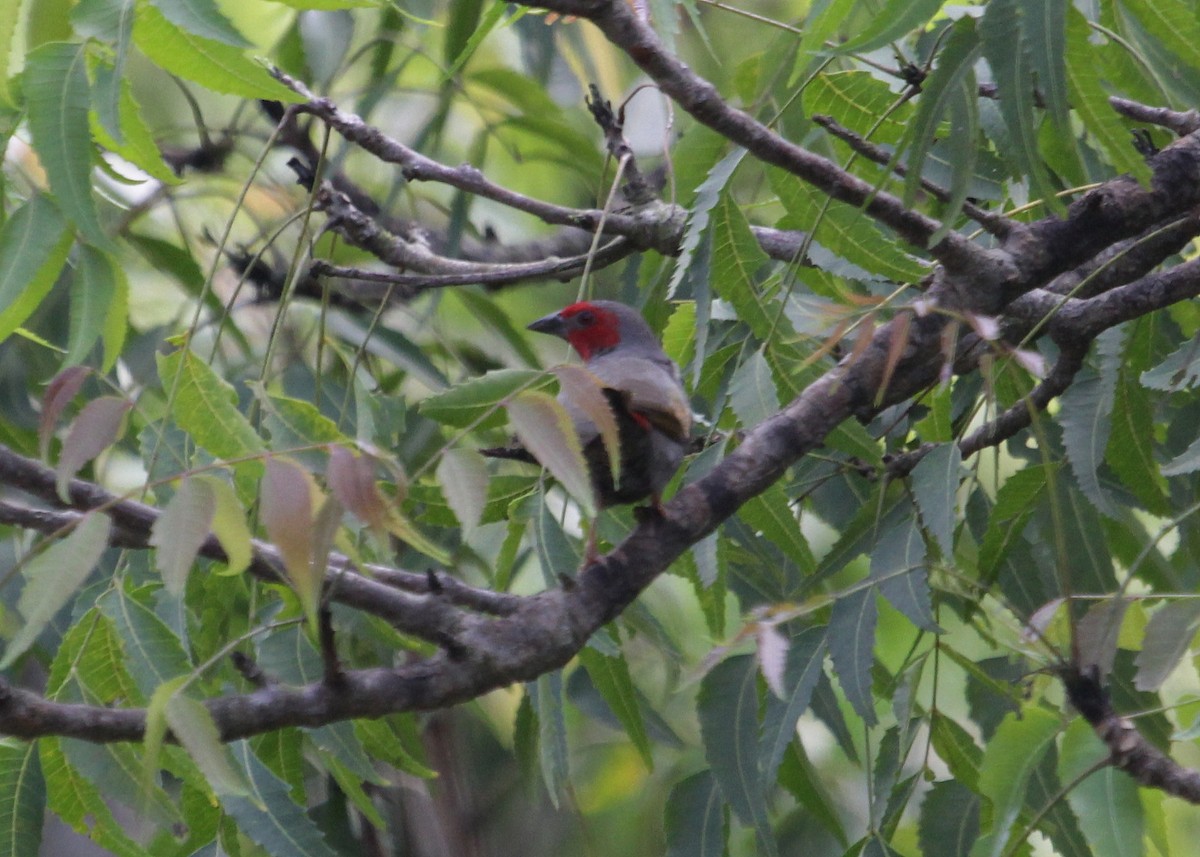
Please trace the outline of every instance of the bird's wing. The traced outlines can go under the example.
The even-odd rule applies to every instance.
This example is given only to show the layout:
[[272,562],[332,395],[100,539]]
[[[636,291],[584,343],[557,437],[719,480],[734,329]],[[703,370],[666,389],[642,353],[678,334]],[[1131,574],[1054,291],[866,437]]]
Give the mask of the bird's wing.
[[591,362],[589,368],[605,386],[616,390],[622,394],[630,410],[642,416],[667,436],[683,441],[689,439],[692,419],[690,405],[674,364],[643,357],[611,354]]

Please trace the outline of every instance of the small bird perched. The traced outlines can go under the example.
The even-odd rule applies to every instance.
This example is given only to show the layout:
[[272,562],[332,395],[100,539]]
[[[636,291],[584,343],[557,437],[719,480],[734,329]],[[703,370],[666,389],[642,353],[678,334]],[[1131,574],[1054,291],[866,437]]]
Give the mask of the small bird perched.
[[[585,368],[599,381],[617,422],[621,453],[618,482],[614,485],[613,474],[598,427],[564,394],[559,398],[578,432],[599,507],[632,503],[649,497],[655,510],[661,507],[661,493],[681,463],[690,440],[691,411],[677,365],[667,356],[648,324],[636,310],[619,302],[598,300],[576,303],[527,325],[529,330],[554,335],[566,340],[582,358]],[[510,448],[484,451],[487,455],[533,461],[529,451]]]

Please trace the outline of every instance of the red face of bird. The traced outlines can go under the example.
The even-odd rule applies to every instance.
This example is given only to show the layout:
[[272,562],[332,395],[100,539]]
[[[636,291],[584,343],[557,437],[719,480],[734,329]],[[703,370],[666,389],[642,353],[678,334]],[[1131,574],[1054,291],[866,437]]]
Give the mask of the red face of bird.
[[622,341],[621,314],[617,308],[633,313],[632,309],[605,301],[601,302],[579,302],[529,324],[528,329],[557,336],[566,340],[585,361],[596,355],[610,351]]

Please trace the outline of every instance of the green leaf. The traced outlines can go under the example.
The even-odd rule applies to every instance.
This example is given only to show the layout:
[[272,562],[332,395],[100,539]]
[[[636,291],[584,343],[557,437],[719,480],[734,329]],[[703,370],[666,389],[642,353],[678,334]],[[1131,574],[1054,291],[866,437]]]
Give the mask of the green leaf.
[[236,822],[240,832],[262,847],[273,857],[336,857],[321,832],[301,807],[292,800],[287,784],[274,775],[251,751],[247,741],[239,741],[230,746],[234,756],[242,768],[249,787],[249,796],[219,795],[222,807]]
[[277,100],[292,104],[302,100],[295,92],[273,79],[264,67],[246,58],[240,50],[227,44],[191,34],[178,28],[152,6],[143,6],[134,24],[134,41],[144,54],[167,71],[217,92],[252,98]]
[[744,430],[750,430],[779,410],[779,397],[771,374],[771,370],[761,348],[751,353],[735,371],[731,382],[730,405]]
[[688,220],[680,246],[680,253],[675,263],[667,291],[667,298],[674,297],[693,261],[702,239],[709,226],[711,213],[721,199],[725,188],[737,167],[746,154],[746,150],[739,146],[727,154],[710,169],[705,179],[696,189],[696,198],[689,211]]
[[191,674],[192,666],[180,639],[153,610],[149,603],[148,587],[132,593],[120,587],[113,587],[101,596],[97,604],[104,616],[109,619],[121,642],[124,657],[131,677],[143,695],[148,699],[158,687],[173,679]]
[[1025,706],[1020,716],[1011,712],[1004,719],[986,748],[980,770],[979,792],[991,801],[993,811],[990,826],[972,848],[970,857],[999,857],[1006,847],[1012,826],[1023,806],[1027,795],[1026,787],[1030,776],[1059,732],[1060,722],[1058,717],[1035,705]]
[[1099,338],[1099,349],[1103,361],[1100,373],[1084,368],[1060,398],[1061,407],[1057,416],[1063,427],[1063,443],[1074,474],[1082,491],[1100,512],[1110,517],[1116,517],[1116,507],[1105,489],[1100,484],[1099,471],[1109,441],[1122,335],[1120,330],[1112,329]]
[[1030,57],[1029,24],[1024,18],[1020,4],[1025,0],[991,0],[987,5],[978,26],[984,54],[992,68],[999,93],[999,108],[1010,137],[1010,147],[1006,154],[1016,174],[1029,177],[1031,198],[1043,200],[1048,209],[1056,213],[1065,210],[1062,202],[1058,200],[1037,145],[1037,119],[1034,98],[1034,65]]
[[993,575],[1014,544],[1018,542],[1030,517],[1037,507],[1048,486],[1051,476],[1043,465],[1036,465],[1017,471],[1004,481],[997,493],[980,549],[979,568],[985,576]]
[[46,786],[47,806],[56,816],[77,832],[92,839],[96,844],[120,857],[146,857],[146,852],[126,835],[108,807],[100,790],[70,765],[63,751],[61,738],[43,736],[38,743],[41,767]]
[[470,426],[485,428],[501,425],[504,421],[501,407],[508,398],[523,390],[539,389],[550,384],[550,377],[541,371],[504,369],[492,371],[422,400],[420,410],[427,417],[441,423],[462,428]]
[[214,499],[215,508],[212,523],[212,532],[220,543],[227,556],[227,568],[224,574],[231,575],[240,574],[248,567],[252,558],[251,534],[246,519],[246,514],[232,487],[225,481],[209,475],[200,475],[193,478],[206,483]]
[[0,105],[9,108],[18,107],[8,75],[14,44],[14,38],[17,28],[22,4],[22,0],[0,0]]
[[563,714],[564,708],[561,670],[541,675],[534,683],[526,686],[537,714],[539,759],[543,780],[552,803],[557,806],[564,795],[569,792],[570,780],[566,728]]
[[678,783],[672,788],[664,813],[664,824],[668,849],[666,857],[721,857],[725,853],[726,835],[725,806],[721,792],[711,771],[703,770]]
[[47,197],[39,194],[34,196],[11,215],[0,229],[0,341],[4,340],[30,317],[53,285],[66,262],[73,238],[63,217]]
[[85,515],[73,531],[30,560],[23,571],[27,580],[16,605],[25,622],[6,647],[0,669],[7,668],[34,643],[42,631],[61,608],[67,604],[94,568],[108,545],[111,521],[105,514],[92,512]]
[[40,853],[46,794],[38,758],[37,744],[3,737],[0,741],[0,857],[26,857]]
[[1123,369],[1116,386],[1110,436],[1104,458],[1125,487],[1132,491],[1152,514],[1169,518],[1173,513],[1171,504],[1167,497],[1166,481],[1160,472],[1154,449],[1154,418],[1153,405],[1145,389],[1132,377],[1133,373]]
[[[1145,822],[1138,787],[1131,777],[1109,765],[1105,765],[1067,791],[1067,801],[1079,819],[1087,821],[1080,828],[1095,857],[1138,857],[1146,853],[1144,840]],[[1059,764],[1060,776],[1063,782],[1072,782],[1085,771],[1105,761],[1110,754],[1083,718],[1076,718],[1064,733]]]
[[887,0],[882,9],[875,10],[872,21],[861,32],[837,47],[839,53],[859,52],[864,53],[882,47],[888,43],[900,39],[919,27],[923,27],[938,11],[942,4],[942,0]]
[[108,371],[114,365],[124,343],[127,326],[129,284],[122,269],[115,265],[110,255],[88,245],[79,247],[77,279],[72,281],[68,351],[63,365],[71,365],[83,362],[98,339],[102,339],[104,347],[103,370]]
[[936,633],[940,631],[932,613],[925,542],[915,516],[910,516],[905,522],[885,530],[878,539],[871,555],[870,578],[877,581],[880,593],[899,611],[920,628]]
[[1041,97],[1048,115],[1061,134],[1070,135],[1068,112],[1070,106],[1064,59],[1066,44],[1066,13],[1072,9],[1072,4],[1063,0],[1021,0],[1021,11],[1025,23],[1024,30],[1029,41],[1031,60],[1037,76],[1037,90]]
[[772,188],[778,194],[787,214],[777,225],[781,228],[808,231],[829,251],[861,268],[895,282],[915,282],[927,273],[927,267],[919,260],[905,253],[894,240],[887,237],[858,209],[843,203],[831,202],[825,194],[780,169],[770,168],[768,172]]
[[450,5],[449,12],[450,16],[444,32],[443,59],[446,66],[451,67],[455,66],[466,48],[470,39],[478,27],[482,12],[484,0],[461,0]]
[[282,5],[298,10],[333,11],[355,8],[365,8],[378,6],[377,0],[271,0]]
[[488,488],[488,476],[483,457],[475,449],[463,448],[446,450],[438,464],[436,475],[447,502],[464,529],[469,531],[480,525],[487,502]]
[[1150,167],[1129,143],[1129,126],[1112,109],[1108,101],[1108,93],[1101,82],[1101,69],[1096,61],[1096,46],[1090,43],[1092,32],[1083,14],[1073,7],[1067,10],[1066,32],[1067,36],[1065,59],[1070,102],[1090,138],[1117,171],[1131,174],[1143,184],[1148,186],[1151,176]]
[[1187,598],[1163,605],[1151,617],[1146,627],[1141,649],[1136,656],[1137,673],[1135,677],[1135,687],[1141,691],[1157,691],[1189,650],[1200,623],[1200,600]]
[[983,753],[969,733],[960,724],[938,711],[934,711],[931,719],[930,728],[930,736],[932,744],[938,755],[945,763],[956,781],[974,792],[978,790],[978,779]]
[[1156,38],[1193,69],[1200,67],[1200,24],[1193,4],[1176,0],[1124,0],[1123,7],[1136,18]]
[[697,709],[706,758],[726,800],[742,823],[754,827],[761,852],[771,855],[777,854],[777,844],[770,827],[765,796],[761,784],[758,750],[758,701],[756,664],[751,656],[736,656],[718,663],[701,681]]
[[245,797],[251,793],[251,786],[235,765],[229,750],[221,741],[217,727],[208,710],[202,703],[184,696],[180,693],[173,693],[166,703],[165,717],[172,733],[204,774],[205,779],[220,798]]
[[97,90],[101,85],[101,81],[111,76],[116,79],[112,84],[116,99],[115,113],[120,133],[120,139],[103,123],[101,115],[93,115],[90,126],[93,136],[100,145],[124,159],[160,182],[169,185],[179,184],[181,180],[164,161],[154,135],[143,118],[140,107],[134,98],[129,79],[116,78],[116,70],[102,66],[97,72]]
[[254,392],[266,415],[265,426],[270,434],[273,448],[277,450],[298,446],[306,446],[331,443],[336,444],[350,444],[352,440],[341,431],[333,420],[323,414],[314,403],[300,399],[279,395],[271,395],[258,383],[247,384]]
[[611,656],[603,654],[588,645],[579,652],[579,658],[597,690],[611,709],[642,758],[648,769],[653,770],[652,749],[638,702],[636,690],[631,677],[628,664],[623,656]]
[[[810,115],[822,114],[832,116],[842,125],[876,143],[893,144],[900,140],[913,107],[905,103],[898,109],[893,109],[897,96],[886,83],[867,71],[854,70],[822,74],[816,77],[804,91],[803,102],[806,113]],[[903,5],[919,6],[920,3],[905,4],[903,0],[890,0]],[[882,14],[876,20],[883,20]]]
[[782,550],[787,557],[805,574],[809,574],[816,568],[816,562],[782,485],[775,483],[763,492],[745,503],[738,511],[739,517]]
[[712,272],[711,285],[717,295],[730,302],[739,317],[761,341],[768,341],[782,309],[769,306],[756,275],[769,260],[754,237],[744,214],[730,194],[724,192],[712,212]]
[[934,783],[922,802],[918,824],[918,838],[922,857],[960,857],[968,852],[978,836],[980,828],[980,799],[961,783],[955,780],[947,780]]
[[807,627],[792,635],[789,645],[784,680],[785,694],[782,699],[772,694],[768,697],[759,748],[759,763],[764,790],[772,786],[787,749],[795,738],[799,718],[807,710],[823,667],[826,648],[826,629],[822,627]]
[[938,445],[919,462],[912,472],[912,492],[924,525],[934,537],[944,557],[950,558],[954,556],[953,543],[954,529],[957,518],[956,498],[960,482],[961,454],[957,443],[951,442]]
[[832,608],[828,632],[829,650],[836,674],[848,701],[867,726],[874,726],[877,722],[874,706],[871,672],[878,612],[875,587],[866,587],[837,597]]
[[40,47],[27,57],[23,84],[34,147],[48,176],[51,189],[65,215],[77,225],[88,241],[101,247],[112,247],[112,242],[101,227],[92,190],[91,175],[95,149],[90,136],[89,114],[90,104],[86,46],[82,44],[50,43]]
[[208,537],[215,512],[216,501],[208,482],[189,478],[183,481],[176,492],[163,508],[162,513],[152,526],[150,544],[157,549],[155,556],[155,566],[161,575],[167,592],[177,598],[182,597],[186,587],[187,578],[202,546]]
[[[201,446],[214,456],[224,459],[244,458],[265,453],[266,448],[258,434],[238,409],[236,391],[206,363],[185,347],[164,355],[157,355],[158,372],[164,391],[173,396],[171,410],[177,424]],[[256,460],[246,463],[253,473],[260,473],[262,465]]]
[[190,34],[229,45],[235,48],[242,49],[251,47],[252,43],[244,37],[219,9],[213,0],[150,0],[151,4],[170,22]]

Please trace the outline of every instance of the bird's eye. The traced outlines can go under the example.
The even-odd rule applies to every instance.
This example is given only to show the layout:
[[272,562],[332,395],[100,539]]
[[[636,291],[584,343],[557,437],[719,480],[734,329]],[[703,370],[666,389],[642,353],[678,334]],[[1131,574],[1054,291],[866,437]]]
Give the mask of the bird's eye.
[[576,315],[579,324],[583,326],[589,326],[594,322],[595,318],[594,314],[589,310],[585,310]]

